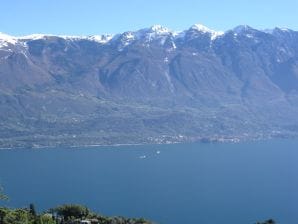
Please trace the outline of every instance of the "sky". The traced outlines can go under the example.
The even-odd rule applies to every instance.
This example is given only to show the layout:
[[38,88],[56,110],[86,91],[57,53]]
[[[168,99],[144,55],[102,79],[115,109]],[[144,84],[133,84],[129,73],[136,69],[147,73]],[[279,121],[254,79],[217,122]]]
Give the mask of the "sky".
[[1,0],[0,27],[0,32],[12,35],[18,36],[36,33],[51,34],[79,35],[112,34],[128,31],[132,31],[158,24],[162,25],[176,31],[188,29],[192,25],[198,23],[202,24],[214,30],[223,31],[230,29],[238,25],[248,25],[258,29],[264,29],[278,27],[286,27],[294,30],[298,30],[298,0],[249,0],[245,1],[241,0],[162,0]]

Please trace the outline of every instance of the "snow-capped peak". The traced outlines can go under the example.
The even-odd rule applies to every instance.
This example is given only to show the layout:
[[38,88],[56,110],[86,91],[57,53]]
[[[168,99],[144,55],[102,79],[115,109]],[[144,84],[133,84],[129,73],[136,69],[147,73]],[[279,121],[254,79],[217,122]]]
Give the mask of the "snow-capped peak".
[[122,34],[123,38],[126,38],[124,39],[130,40],[135,39],[135,34],[132,32],[126,32]]
[[291,32],[292,30],[288,28],[282,27],[277,27],[273,30],[279,30],[283,32]]
[[233,31],[234,33],[239,34],[243,32],[246,32],[250,30],[253,30],[253,28],[247,25],[240,25],[238,26],[233,29]]
[[168,37],[174,35],[174,33],[169,29],[160,25],[154,25],[150,27],[142,29],[132,32],[126,32],[121,35],[122,39],[123,39],[127,42],[132,42],[132,40],[144,40],[144,42],[148,43],[156,40],[160,41],[163,44]]
[[220,31],[216,31],[209,28],[201,24],[195,24],[191,26],[189,30],[193,30],[203,33],[207,33],[211,35],[211,40],[213,40],[220,36],[224,34],[224,32]]
[[5,43],[16,44],[17,40],[14,36],[12,36],[2,33],[0,33],[0,43],[3,43],[1,44]]
[[118,48],[118,50],[122,51],[126,46],[130,44],[137,38],[137,34],[133,32],[124,32],[120,37],[120,39],[119,39],[121,43]]
[[205,26],[201,24],[195,24],[190,27],[191,30],[195,30],[205,33],[210,33],[215,32],[217,31],[212,30]]
[[158,34],[166,34],[171,32],[169,29],[160,25],[155,25],[151,26],[149,30]]

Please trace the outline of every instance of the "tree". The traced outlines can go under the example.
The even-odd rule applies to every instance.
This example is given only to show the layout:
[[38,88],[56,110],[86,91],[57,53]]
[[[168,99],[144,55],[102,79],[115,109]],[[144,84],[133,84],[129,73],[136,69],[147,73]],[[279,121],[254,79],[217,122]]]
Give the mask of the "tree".
[[0,208],[0,224],[4,224],[4,219],[6,215],[8,212],[9,211],[5,208]]
[[37,215],[34,204],[32,202],[29,206],[29,213],[34,217],[38,216]]
[[[0,208],[0,224],[3,224],[4,223],[4,219],[7,213],[7,210],[3,208]],[[0,201],[3,200],[8,200],[8,197],[3,193],[3,189],[0,185]]]
[[9,198],[3,193],[3,189],[0,185],[0,200],[6,200]]
[[81,219],[88,216],[89,212],[90,212],[88,208],[84,206],[72,204],[68,205],[63,205],[56,208],[49,210],[53,213],[57,213],[58,216],[62,216],[65,221],[67,221],[73,219]]
[[53,217],[46,214],[43,215],[41,215],[40,218],[40,223],[43,224],[56,224],[56,221],[52,218]]
[[5,215],[3,224],[30,224],[33,222],[30,222],[30,216],[27,209],[15,209],[13,210],[9,210],[7,214]]

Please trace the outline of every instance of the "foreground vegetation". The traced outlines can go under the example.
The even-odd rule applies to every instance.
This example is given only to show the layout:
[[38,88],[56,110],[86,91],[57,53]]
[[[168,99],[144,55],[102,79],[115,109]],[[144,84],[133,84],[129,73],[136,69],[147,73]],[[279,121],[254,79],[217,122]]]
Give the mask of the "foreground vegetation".
[[149,224],[152,223],[142,218],[137,218],[111,217],[107,217],[90,211],[87,207],[79,205],[64,205],[54,208],[48,210],[48,211],[38,214],[35,209],[33,203],[27,208],[10,209],[5,207],[0,208],[0,224],[82,224],[80,223],[89,224]]
[[[33,203],[27,208],[10,209],[8,208],[0,208],[0,224],[151,224],[153,223],[142,218],[138,218],[110,217],[103,216],[96,213],[92,212],[86,207],[79,205],[74,205],[72,204],[68,205],[64,205],[54,208],[50,209],[44,213],[38,214],[35,209]],[[263,222],[257,222],[254,224],[277,224],[274,220],[270,219]]]
[[[0,207],[0,224],[153,224],[153,223],[142,218],[135,218],[113,217],[109,217],[98,214],[91,211],[86,207],[81,205],[72,204],[68,204],[52,208],[42,213],[37,213],[34,205],[30,204],[28,208],[21,208],[13,209],[4,207]],[[3,190],[0,185],[0,201],[9,199],[3,192]],[[257,222],[254,224],[277,224],[274,220],[270,219],[263,222]]]

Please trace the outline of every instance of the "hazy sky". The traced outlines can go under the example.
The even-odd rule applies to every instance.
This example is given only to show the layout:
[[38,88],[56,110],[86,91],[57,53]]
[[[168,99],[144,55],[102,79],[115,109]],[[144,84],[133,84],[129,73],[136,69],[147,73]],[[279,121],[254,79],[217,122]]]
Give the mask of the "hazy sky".
[[109,33],[117,33],[130,30],[136,30],[140,28],[148,27],[154,24],[160,24],[174,30],[182,30],[187,28],[196,23],[200,23],[213,29],[224,31],[241,24],[246,24],[256,28],[272,28],[276,26],[290,28],[298,31],[298,0],[249,0],[245,1],[237,0],[208,0],[204,1],[196,0],[108,0],[1,0],[0,27],[0,32],[7,33],[13,35],[20,35],[36,33],[64,34],[75,35],[87,35]]

